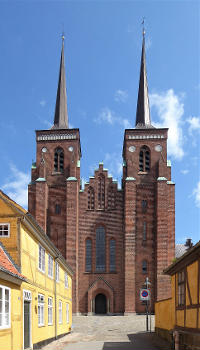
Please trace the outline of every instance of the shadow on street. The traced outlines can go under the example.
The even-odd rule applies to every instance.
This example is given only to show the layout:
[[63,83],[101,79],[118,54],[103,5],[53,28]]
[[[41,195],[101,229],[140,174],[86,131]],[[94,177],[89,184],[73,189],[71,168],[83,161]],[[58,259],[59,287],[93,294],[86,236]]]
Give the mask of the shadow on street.
[[155,333],[151,333],[142,332],[138,333],[132,334],[128,334],[129,342],[104,342],[104,344],[102,350],[169,350],[171,349],[170,344],[163,340],[157,337]]

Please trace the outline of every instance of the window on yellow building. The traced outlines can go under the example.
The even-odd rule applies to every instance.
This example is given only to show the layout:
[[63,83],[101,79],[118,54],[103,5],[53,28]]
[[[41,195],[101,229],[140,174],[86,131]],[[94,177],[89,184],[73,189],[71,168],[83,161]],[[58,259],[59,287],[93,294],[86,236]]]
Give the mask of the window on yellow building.
[[44,326],[44,295],[40,294],[38,294],[38,326]]
[[39,247],[39,270],[42,270],[40,271],[45,272],[45,250],[40,244]]
[[0,237],[9,237],[10,235],[10,224],[8,223],[0,223]]
[[182,271],[178,273],[178,306],[182,306],[185,305],[185,273],[186,272]]
[[48,258],[48,276],[52,278],[53,278],[53,259],[51,255],[49,253]]
[[48,297],[48,325],[52,325],[53,323],[53,301],[52,297]]
[[69,305],[67,302],[66,307],[66,323],[69,323]]
[[62,324],[62,302],[63,301],[59,300],[59,324]]
[[56,261],[55,270],[56,268],[56,281],[59,282],[59,265]]
[[0,286],[0,329],[7,328],[11,327],[10,326],[10,288],[4,287],[5,286]]
[[68,275],[69,274],[65,273],[65,288],[69,288],[68,279]]

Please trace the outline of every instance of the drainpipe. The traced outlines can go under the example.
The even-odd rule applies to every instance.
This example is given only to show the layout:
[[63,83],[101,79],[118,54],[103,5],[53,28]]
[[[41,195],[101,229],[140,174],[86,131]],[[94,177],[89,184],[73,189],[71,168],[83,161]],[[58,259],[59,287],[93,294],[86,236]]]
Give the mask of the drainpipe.
[[179,350],[179,332],[176,330],[175,329],[173,336],[174,336],[175,346],[175,350]]
[[57,339],[57,301],[56,286],[56,262],[57,256],[55,259],[55,265],[54,272],[55,270],[54,275],[54,287],[55,303],[55,339]]

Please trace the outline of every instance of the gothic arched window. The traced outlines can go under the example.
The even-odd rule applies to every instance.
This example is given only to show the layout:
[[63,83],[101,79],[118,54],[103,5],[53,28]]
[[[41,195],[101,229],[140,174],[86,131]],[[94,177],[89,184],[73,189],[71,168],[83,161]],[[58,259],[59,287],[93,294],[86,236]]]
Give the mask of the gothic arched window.
[[85,270],[87,272],[91,272],[92,270],[92,241],[89,237],[87,240],[86,238],[86,255]]
[[54,155],[54,170],[55,172],[59,172],[63,173],[64,171],[64,153],[62,148],[56,148]]
[[103,175],[99,175],[98,180],[98,209],[104,209],[105,207],[105,179]]
[[142,263],[142,271],[145,275],[147,272],[147,260],[143,260]]
[[146,146],[142,146],[144,147],[141,147],[139,155],[139,171],[146,172],[150,171],[150,151],[148,147]]
[[59,214],[57,215],[61,214],[61,208],[60,204],[55,204],[55,214]]
[[143,224],[143,241],[146,241],[147,237],[147,228],[146,221],[144,221]]
[[96,229],[96,271],[105,271],[105,261],[106,257],[105,240],[105,231],[104,227],[99,227],[97,228]]
[[113,187],[114,186],[110,186],[108,190],[108,209],[114,209],[115,207],[115,191]]
[[115,239],[111,239],[110,242],[110,248],[109,246],[110,250],[110,271],[115,271],[116,269],[116,243]]
[[94,210],[95,206],[95,202],[94,189],[91,187],[89,187],[88,190],[88,209]]

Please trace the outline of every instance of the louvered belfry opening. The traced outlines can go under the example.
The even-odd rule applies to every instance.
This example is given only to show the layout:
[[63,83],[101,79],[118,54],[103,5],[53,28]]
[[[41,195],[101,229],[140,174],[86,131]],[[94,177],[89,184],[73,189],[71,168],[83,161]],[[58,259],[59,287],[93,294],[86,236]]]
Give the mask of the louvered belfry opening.
[[140,150],[139,157],[139,171],[145,172],[149,172],[150,170],[150,152],[148,147],[147,146],[143,146]]
[[59,172],[63,173],[64,171],[64,153],[62,148],[58,148],[55,150],[54,157],[54,170],[55,172]]

